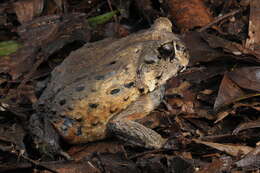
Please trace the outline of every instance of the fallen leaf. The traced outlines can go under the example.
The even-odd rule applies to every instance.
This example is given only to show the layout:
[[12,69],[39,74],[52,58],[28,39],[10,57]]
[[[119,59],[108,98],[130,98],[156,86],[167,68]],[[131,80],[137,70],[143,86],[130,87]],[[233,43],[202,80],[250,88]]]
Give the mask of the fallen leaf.
[[237,99],[242,97],[246,95],[245,94],[233,81],[229,79],[229,77],[225,74],[221,82],[220,87],[218,93],[218,95],[215,101],[214,108],[214,110],[216,110],[233,102],[237,100]]
[[214,173],[229,172],[230,168],[231,170],[232,159],[229,157],[225,158],[218,158],[214,159],[211,163],[204,165],[199,169],[200,170],[195,172],[197,173]]
[[95,153],[107,153],[105,152],[112,153],[123,152],[123,148],[121,144],[117,141],[113,141],[105,140],[107,141],[102,141],[91,143],[87,145],[81,146],[75,146],[71,147],[69,151],[68,150],[69,155],[73,157],[76,161],[79,161],[85,158],[89,157]]
[[214,148],[218,150],[226,153],[233,156],[239,156],[241,154],[245,155],[246,154],[253,150],[253,148],[251,147],[240,145],[224,144],[210,142],[202,141],[197,139],[193,139],[193,141],[197,143],[206,145],[210,147]]
[[68,161],[66,162],[57,162],[41,163],[41,165],[46,166],[44,167],[50,169],[48,170],[44,170],[39,172],[42,173],[50,173],[50,170],[55,171],[59,173],[83,173],[87,172],[96,173],[100,173],[102,172],[94,163],[90,161],[72,162],[74,161],[68,162]]
[[209,23],[213,20],[213,18],[210,13],[208,8],[205,6],[204,1],[200,0],[190,0],[186,1],[180,0],[167,0],[167,3],[169,7],[171,17],[173,18],[179,28],[183,31],[184,31],[197,27],[203,26]]
[[77,13],[71,13],[73,14],[61,15],[44,16],[36,19],[23,25],[18,28],[18,32],[22,40],[23,40],[24,46],[19,49],[13,54],[7,57],[7,55],[2,61],[2,56],[0,63],[0,73],[6,73],[11,75],[13,80],[17,79],[25,74],[29,73],[33,74],[39,65],[46,60],[47,60],[50,55],[59,50],[66,45],[75,41],[80,41],[87,42],[90,37],[88,27],[85,22],[85,14]]
[[249,107],[258,111],[260,111],[260,103],[258,102],[255,102],[251,103],[235,103],[233,107],[236,109],[240,107]]
[[238,134],[240,131],[253,128],[260,128],[260,120],[255,120],[257,121],[253,121],[240,124],[233,132],[233,134]]
[[224,112],[220,112],[217,114],[217,118],[214,123],[217,123],[222,120],[229,115],[230,112],[228,111],[222,111]]
[[197,64],[199,62],[208,62],[213,61],[213,60],[225,55],[224,53],[216,49],[214,49],[208,45],[208,43],[202,38],[201,33],[193,31],[191,32],[187,32],[183,37],[185,44],[188,48],[189,50],[190,58],[189,65]]
[[[223,48],[224,51],[232,54],[235,55],[234,58],[239,59],[245,60],[252,61],[260,62],[260,54],[257,52],[249,49],[245,47],[241,44],[227,40],[217,36],[203,32],[201,35],[205,41],[207,41],[212,48]],[[242,57],[239,55],[243,55],[244,54],[255,55],[253,56],[242,56]]]
[[254,66],[252,67],[246,67],[235,69],[234,71],[230,72],[227,73],[228,77],[233,81],[239,86],[243,88],[252,90],[260,92],[260,66]]
[[259,170],[260,168],[260,146],[258,146],[250,152],[240,160],[236,162],[235,163],[236,166],[246,170]]
[[14,3],[14,9],[16,13],[18,19],[21,24],[22,22],[22,24],[32,20],[35,16],[39,16],[42,12],[44,7],[44,0],[21,0]]

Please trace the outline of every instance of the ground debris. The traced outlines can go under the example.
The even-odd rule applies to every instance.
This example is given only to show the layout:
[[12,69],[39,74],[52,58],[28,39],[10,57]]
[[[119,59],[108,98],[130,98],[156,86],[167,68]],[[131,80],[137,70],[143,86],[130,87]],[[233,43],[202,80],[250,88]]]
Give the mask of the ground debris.
[[[100,1],[102,0],[82,1],[73,0],[67,1],[57,0],[51,1],[22,0],[18,1],[0,1],[0,41],[19,43],[19,47],[15,48],[13,54],[0,55],[0,172],[8,171],[25,172],[100,172],[153,172],[216,173],[225,172],[229,173],[257,172],[260,168],[260,149],[259,145],[260,137],[260,93],[260,39],[259,0],[191,0],[187,1],[175,0],[162,1],[158,0],[130,0],[126,1],[114,0]],[[144,28],[148,28],[158,16],[166,16],[172,20],[174,32],[180,33],[189,50],[191,57],[188,68],[168,81],[163,103],[147,117],[137,121],[148,127],[154,129],[167,140],[167,148],[155,150],[149,150],[128,145],[115,138],[79,145],[70,145],[61,140],[56,147],[66,152],[74,160],[68,160],[58,155],[46,155],[44,146],[40,152],[33,136],[33,130],[28,128],[29,119],[35,123],[42,123],[30,118],[36,113],[32,106],[37,100],[45,88],[53,69],[73,51],[77,49],[87,42],[100,40],[109,37],[123,37]],[[111,18],[92,27],[87,22],[89,18],[111,13],[115,14]],[[50,139],[58,139],[54,131],[47,131]],[[33,129],[40,131],[45,127],[38,125],[39,129]]]

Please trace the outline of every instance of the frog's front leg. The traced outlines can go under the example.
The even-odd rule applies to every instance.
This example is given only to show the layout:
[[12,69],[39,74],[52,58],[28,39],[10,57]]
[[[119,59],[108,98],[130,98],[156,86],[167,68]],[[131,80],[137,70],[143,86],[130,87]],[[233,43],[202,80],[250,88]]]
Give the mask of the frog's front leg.
[[128,108],[117,115],[112,119],[110,121],[108,125],[108,130],[110,134],[114,135],[119,138],[130,144],[147,148],[151,149],[155,149],[162,148],[167,140],[163,138],[159,134],[153,130],[148,128],[134,121],[140,119],[147,115],[159,105],[162,100],[164,93],[164,87],[161,87],[146,95],[140,97],[138,100],[131,104]]

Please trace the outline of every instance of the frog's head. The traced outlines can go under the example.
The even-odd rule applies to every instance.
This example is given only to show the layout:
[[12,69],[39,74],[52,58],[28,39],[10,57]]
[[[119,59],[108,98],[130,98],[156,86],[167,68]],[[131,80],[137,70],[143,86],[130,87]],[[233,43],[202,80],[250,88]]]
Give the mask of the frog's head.
[[166,81],[172,77],[175,76],[186,67],[189,61],[189,56],[188,51],[186,47],[183,42],[179,38],[179,37],[172,33],[171,29],[171,25],[170,21],[166,18],[159,18],[159,22],[157,19],[153,26],[154,30],[153,35],[154,35],[154,39],[147,42],[141,56],[139,64],[138,72],[137,72],[139,80],[140,80],[144,88],[146,88],[150,91],[152,91],[158,86],[164,85]]

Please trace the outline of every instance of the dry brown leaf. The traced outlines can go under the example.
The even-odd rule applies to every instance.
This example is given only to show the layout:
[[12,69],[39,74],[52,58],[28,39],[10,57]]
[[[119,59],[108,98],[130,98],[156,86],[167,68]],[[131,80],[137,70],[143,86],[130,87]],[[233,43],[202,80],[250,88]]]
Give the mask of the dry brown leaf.
[[200,168],[200,170],[195,173],[214,173],[229,172],[228,170],[231,168],[231,163],[232,163],[230,158],[228,159],[224,159],[219,158],[215,159],[210,163],[202,166],[202,168]]
[[46,16],[40,17],[19,27],[18,29],[18,33],[23,41],[25,46],[17,50],[17,52],[7,57],[0,61],[0,72],[7,73],[11,75],[13,80],[15,80],[27,73],[35,73],[37,66],[41,64],[43,60],[47,60],[50,55],[59,50],[64,46],[75,41],[88,41],[90,37],[88,27],[83,19],[85,19],[85,14],[81,13],[71,13],[73,14],[61,15],[56,15]]
[[256,121],[253,121],[240,124],[233,132],[233,134],[238,134],[240,131],[253,128],[260,128],[260,119]]
[[14,9],[16,13],[18,19],[21,24],[22,22],[22,24],[32,20],[35,16],[39,16],[42,12],[44,7],[44,0],[21,0],[14,3]]
[[180,0],[168,0],[167,2],[170,9],[170,14],[176,23],[179,28],[183,31],[191,29],[195,27],[198,27],[203,26],[209,23],[213,20],[213,18],[210,13],[208,8],[205,6],[204,1],[200,0],[184,0],[186,1]]
[[189,64],[191,65],[196,64],[199,62],[209,62],[224,55],[225,54],[221,51],[219,51],[210,47],[207,42],[202,39],[201,34],[201,33],[193,31],[192,32],[188,32],[184,35],[183,39],[187,47],[189,48],[190,58]]
[[251,103],[235,103],[233,107],[236,109],[240,107],[249,107],[258,111],[260,111],[260,103],[258,102],[255,102]]
[[71,147],[69,151],[67,152],[76,160],[74,161],[79,161],[85,158],[90,156],[94,153],[107,153],[105,152],[113,153],[122,152],[123,150],[122,145],[117,141],[99,141],[101,142],[96,142],[88,144],[89,145],[81,146],[75,146]]
[[220,151],[224,152],[233,156],[239,156],[240,154],[244,154],[243,155],[248,153],[254,149],[251,147],[240,145],[223,144],[210,142],[202,141],[197,139],[193,139],[194,142],[201,144],[203,144],[216,149]]
[[258,146],[250,152],[243,158],[240,160],[234,163],[238,167],[240,167],[244,169],[255,170],[259,170],[260,168],[260,146]]
[[[45,164],[43,165],[45,166],[51,170],[55,171],[59,173],[83,173],[88,172],[95,173],[99,173],[103,172],[90,161],[84,161],[82,162],[63,162],[58,163],[56,162]],[[50,171],[46,170],[42,171],[39,172],[43,173],[50,173]]]
[[[255,61],[260,62],[260,53],[256,51],[251,50],[246,48],[241,44],[234,42],[232,42],[217,36],[210,34],[204,33],[200,35],[203,37],[204,41],[205,40],[209,43],[210,47],[215,48],[223,48],[224,51],[227,52],[231,53],[237,56],[234,57],[234,58],[246,60]],[[238,56],[243,54],[248,54],[253,55],[255,56],[246,56],[240,57]]]
[[260,66],[255,66],[253,67],[245,67],[237,69],[231,72],[228,72],[227,74],[229,78],[233,81],[239,86],[246,89],[249,89],[260,92]]
[[230,112],[228,111],[222,111],[224,112],[220,112],[217,114],[217,118],[214,123],[217,123],[222,120],[229,115]]
[[229,79],[229,77],[225,74],[220,85],[219,92],[218,90],[218,95],[215,101],[214,108],[215,110],[219,109],[219,108],[227,105],[237,100],[237,99],[242,97],[246,95],[245,94],[233,81]]

